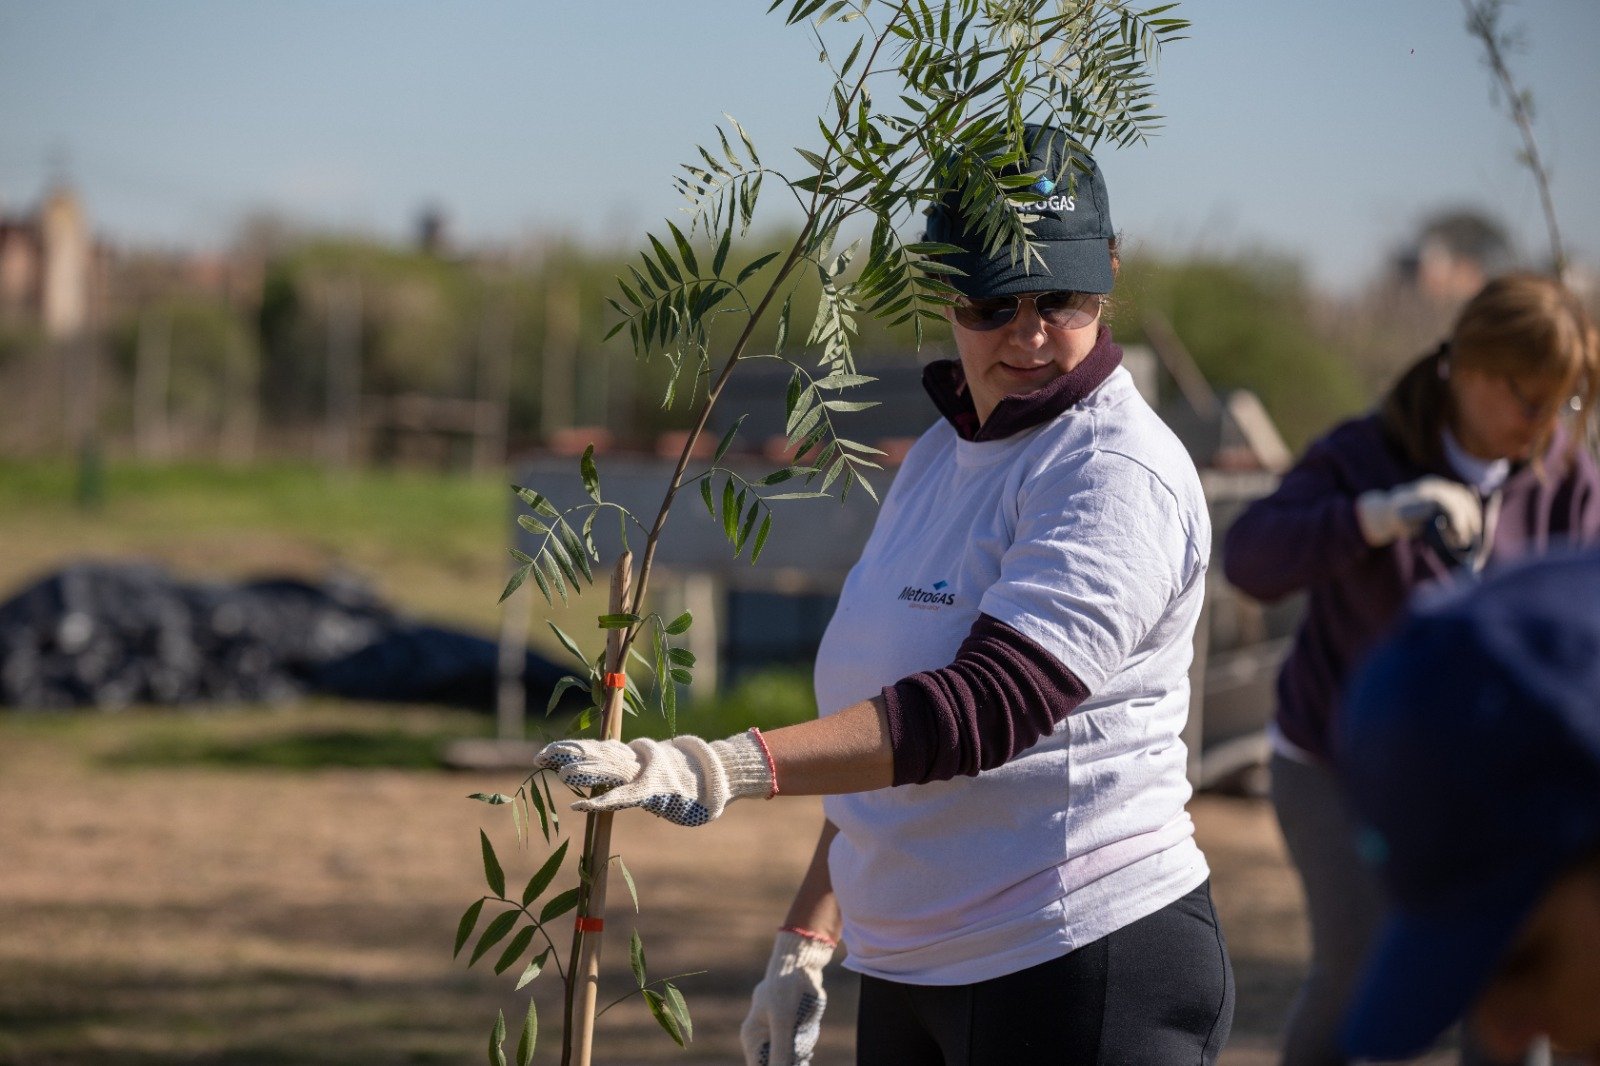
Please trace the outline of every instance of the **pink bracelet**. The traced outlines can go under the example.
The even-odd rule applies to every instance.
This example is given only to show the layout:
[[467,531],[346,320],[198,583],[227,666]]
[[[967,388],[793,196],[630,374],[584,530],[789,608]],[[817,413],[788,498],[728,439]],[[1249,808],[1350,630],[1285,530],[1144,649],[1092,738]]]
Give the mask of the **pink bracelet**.
[[754,737],[763,752],[769,771],[771,779],[771,790],[767,798],[770,799],[779,794],[778,779],[774,759],[766,742],[759,729],[752,726],[749,731]]
[[779,931],[792,933],[803,938],[823,943],[831,947],[836,947],[838,943],[836,939],[820,933],[797,926],[786,925],[780,927]]

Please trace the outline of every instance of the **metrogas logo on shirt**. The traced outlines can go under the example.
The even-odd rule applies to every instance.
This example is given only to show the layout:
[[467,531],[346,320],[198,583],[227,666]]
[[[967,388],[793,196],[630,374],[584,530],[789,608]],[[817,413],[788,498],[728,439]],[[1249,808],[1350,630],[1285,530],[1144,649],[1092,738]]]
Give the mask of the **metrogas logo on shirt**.
[[914,586],[904,586],[897,599],[908,602],[913,607],[926,610],[935,610],[956,604],[955,594],[948,590],[948,582],[942,580],[934,583],[932,591]]

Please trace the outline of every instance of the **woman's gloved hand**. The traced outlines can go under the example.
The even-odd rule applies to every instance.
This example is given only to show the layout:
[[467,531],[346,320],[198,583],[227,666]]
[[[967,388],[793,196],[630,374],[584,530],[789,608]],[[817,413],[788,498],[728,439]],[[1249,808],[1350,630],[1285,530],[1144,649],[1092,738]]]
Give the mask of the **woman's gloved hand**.
[[1415,536],[1437,515],[1443,515],[1445,520],[1444,538],[1451,548],[1462,550],[1471,547],[1481,534],[1483,525],[1482,505],[1476,493],[1464,485],[1439,476],[1427,476],[1386,490],[1372,490],[1362,494],[1356,500],[1355,509],[1362,536],[1371,547],[1382,547],[1405,537]]
[[764,979],[753,990],[751,1008],[740,1030],[746,1066],[809,1066],[819,1037],[821,1020],[826,1003],[822,974],[836,947],[831,940],[786,929],[778,933]]
[[572,805],[578,811],[615,811],[636,806],[682,826],[700,826],[719,816],[731,800],[751,796],[770,797],[776,793],[772,764],[756,729],[730,738],[709,743],[695,736],[680,736],[667,741],[641,739],[628,742],[597,740],[563,740],[548,745],[534,758],[534,767],[554,770],[568,786],[603,788],[608,790]]

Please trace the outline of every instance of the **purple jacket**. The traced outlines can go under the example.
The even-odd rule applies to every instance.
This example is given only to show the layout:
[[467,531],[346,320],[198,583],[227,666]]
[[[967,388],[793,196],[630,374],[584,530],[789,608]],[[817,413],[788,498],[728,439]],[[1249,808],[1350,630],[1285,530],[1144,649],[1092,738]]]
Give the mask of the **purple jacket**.
[[[1228,531],[1223,546],[1223,573],[1237,588],[1258,599],[1271,601],[1303,589],[1308,593],[1306,612],[1278,680],[1277,726],[1287,740],[1317,757],[1331,759],[1333,724],[1347,681],[1364,655],[1395,621],[1412,589],[1451,577],[1449,564],[1418,538],[1375,549],[1368,547],[1359,531],[1353,501],[1365,490],[1390,488],[1430,474],[1461,480],[1452,470],[1409,461],[1384,431],[1379,416],[1375,414],[1341,424],[1313,445],[1272,494],[1251,504]],[[1490,566],[1539,553],[1564,542],[1584,544],[1600,543],[1600,473],[1590,452],[1580,448],[1572,461],[1565,459],[1566,445],[1559,434],[1543,464],[1543,480],[1531,463],[1515,470],[1500,490],[1503,501],[1488,560]]]

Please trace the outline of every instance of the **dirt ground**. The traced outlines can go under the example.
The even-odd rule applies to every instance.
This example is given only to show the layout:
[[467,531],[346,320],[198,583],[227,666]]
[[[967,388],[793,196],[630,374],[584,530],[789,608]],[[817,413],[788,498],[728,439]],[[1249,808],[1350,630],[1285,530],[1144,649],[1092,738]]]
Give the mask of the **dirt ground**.
[[[544,851],[517,853],[507,811],[466,800],[467,792],[514,789],[517,780],[429,771],[302,771],[117,768],[99,759],[78,732],[7,728],[0,737],[0,1063],[22,1066],[97,1064],[480,1063],[496,1008],[519,1020],[526,1009],[506,978],[450,959],[451,941],[460,912],[483,891],[477,828],[484,825],[497,843],[513,885],[530,875]],[[693,1010],[696,1034],[687,1052],[670,1043],[635,997],[603,1016],[597,1041],[599,1063],[733,1063],[749,989],[762,973],[773,928],[808,856],[820,815],[814,800],[737,805],[715,826],[687,831],[642,816],[619,819],[616,846],[634,873],[644,909],[635,920],[619,886],[607,934],[608,990],[630,988],[625,944],[630,924],[638,923],[653,976],[707,969],[679,981]],[[1239,979],[1238,1013],[1225,1064],[1265,1065],[1307,949],[1299,897],[1267,805],[1258,800],[1205,796],[1192,804]],[[841,969],[829,975],[830,1004],[818,1066],[850,1063],[855,980]],[[535,984],[549,1040],[556,1038],[556,981]],[[550,1045],[534,1061],[558,1061]]]

